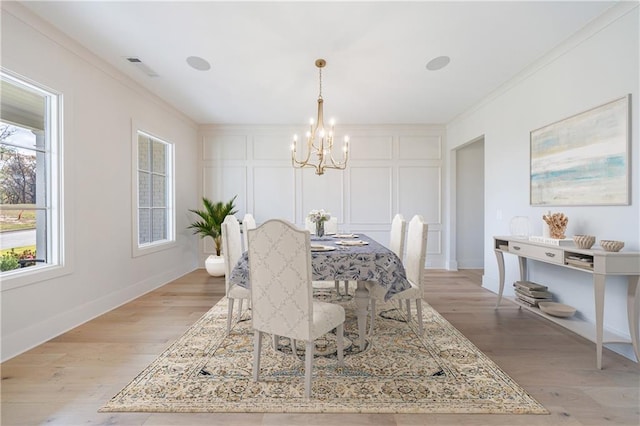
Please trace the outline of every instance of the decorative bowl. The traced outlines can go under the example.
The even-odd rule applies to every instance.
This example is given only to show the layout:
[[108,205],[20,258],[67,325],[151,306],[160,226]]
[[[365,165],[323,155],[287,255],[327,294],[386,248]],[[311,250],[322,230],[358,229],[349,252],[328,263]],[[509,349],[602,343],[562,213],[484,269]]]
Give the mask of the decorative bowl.
[[589,235],[574,235],[573,238],[576,247],[583,249],[589,249],[595,244],[595,240],[596,240],[595,236]]
[[612,252],[617,252],[621,250],[624,246],[624,242],[620,241],[610,240],[600,240],[600,245],[605,251]]
[[574,315],[576,311],[574,307],[560,303],[552,302],[539,302],[538,305],[541,310],[549,315],[566,318]]

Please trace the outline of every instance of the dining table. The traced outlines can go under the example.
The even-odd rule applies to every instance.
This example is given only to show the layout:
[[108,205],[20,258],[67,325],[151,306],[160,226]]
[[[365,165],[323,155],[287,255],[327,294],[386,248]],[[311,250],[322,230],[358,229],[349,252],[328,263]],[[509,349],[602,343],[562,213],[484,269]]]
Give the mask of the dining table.
[[[393,295],[410,287],[402,261],[394,252],[365,234],[361,233],[337,234],[320,236],[310,235],[312,280],[317,281],[353,281],[357,282],[354,298],[356,306],[358,329],[358,344],[360,348],[364,349],[366,341],[366,330],[369,301],[369,291],[367,287],[368,282],[375,282],[386,290],[385,300],[389,300]],[[244,252],[234,268],[229,279],[231,284],[235,284],[250,289],[250,275],[248,257],[248,252]]]

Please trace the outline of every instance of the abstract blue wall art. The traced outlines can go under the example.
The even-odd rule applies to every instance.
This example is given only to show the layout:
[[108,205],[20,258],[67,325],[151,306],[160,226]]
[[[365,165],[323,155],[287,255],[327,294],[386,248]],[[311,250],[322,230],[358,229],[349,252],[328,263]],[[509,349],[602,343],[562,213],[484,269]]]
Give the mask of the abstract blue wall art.
[[630,94],[600,106],[530,132],[531,161],[530,174],[530,199],[531,205],[567,206],[572,205],[629,205],[629,142],[630,128],[629,106]]

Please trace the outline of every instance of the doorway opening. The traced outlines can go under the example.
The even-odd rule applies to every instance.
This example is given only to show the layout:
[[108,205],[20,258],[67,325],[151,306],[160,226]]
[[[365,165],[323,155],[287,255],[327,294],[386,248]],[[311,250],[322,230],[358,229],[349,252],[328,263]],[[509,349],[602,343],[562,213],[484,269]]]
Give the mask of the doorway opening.
[[482,285],[482,277],[484,270],[484,185],[484,136],[456,149],[456,259],[459,270],[464,270],[473,276],[479,277],[478,284]]

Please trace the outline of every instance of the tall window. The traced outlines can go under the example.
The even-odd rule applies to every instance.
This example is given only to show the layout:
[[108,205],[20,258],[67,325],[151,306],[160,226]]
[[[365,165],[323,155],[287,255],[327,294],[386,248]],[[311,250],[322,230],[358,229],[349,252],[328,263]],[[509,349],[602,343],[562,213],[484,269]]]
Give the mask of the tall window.
[[59,114],[61,97],[41,87],[3,71],[0,75],[1,79],[0,106],[0,230],[2,234],[0,241],[0,268],[3,279],[20,274],[44,269],[62,264],[60,201],[60,165]]
[[175,240],[173,198],[173,145],[143,132],[137,131],[137,185],[138,191],[137,224],[137,248],[142,249],[167,243]]

